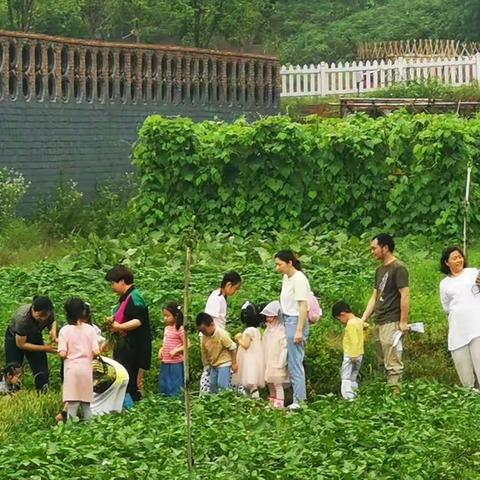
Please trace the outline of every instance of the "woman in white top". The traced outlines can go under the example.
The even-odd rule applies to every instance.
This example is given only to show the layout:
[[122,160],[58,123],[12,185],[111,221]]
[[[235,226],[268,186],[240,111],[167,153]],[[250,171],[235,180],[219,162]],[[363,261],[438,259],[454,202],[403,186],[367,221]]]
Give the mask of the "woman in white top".
[[[214,290],[210,295],[205,306],[205,313],[209,314],[213,319],[217,327],[224,329],[226,328],[227,314],[227,298],[235,294],[240,289],[242,280],[240,274],[235,271],[231,271],[224,274],[224,275],[219,288]],[[200,381],[200,392],[201,394],[210,392],[210,371],[208,367],[203,370]]]
[[478,268],[467,268],[465,257],[461,249],[456,247],[448,247],[442,254],[440,262],[440,270],[447,275],[440,283],[440,296],[443,307],[448,315],[449,328],[448,335],[448,347],[460,380],[463,386],[472,388],[480,385],[480,277]]
[[305,343],[309,333],[308,314],[308,300],[311,289],[307,278],[301,270],[301,263],[290,250],[281,250],[275,256],[276,271],[283,275],[282,288],[280,298],[281,310],[285,325],[287,340],[288,362],[288,370],[293,389],[293,402],[288,408],[297,410],[302,402],[306,400],[306,381],[303,363],[304,357]]

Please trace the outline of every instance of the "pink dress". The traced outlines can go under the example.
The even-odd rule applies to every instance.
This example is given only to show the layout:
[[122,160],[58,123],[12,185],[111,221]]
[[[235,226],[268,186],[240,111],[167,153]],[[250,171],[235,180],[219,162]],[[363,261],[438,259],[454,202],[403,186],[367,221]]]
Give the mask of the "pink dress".
[[282,384],[289,383],[289,377],[287,365],[287,343],[285,327],[283,322],[276,320],[275,322],[268,324],[263,336],[263,344],[265,356],[265,380],[267,383],[278,384]]
[[242,335],[250,337],[251,341],[247,350],[240,346],[237,351],[237,361],[239,368],[238,373],[234,374],[232,378],[232,382],[235,386],[239,384],[247,388],[263,387],[265,384],[264,376],[265,368],[263,346],[260,331],[254,327],[248,327]]
[[93,399],[93,378],[92,361],[95,355],[99,355],[99,348],[98,344],[97,333],[94,328],[90,325],[84,323],[77,325],[66,325],[60,329],[58,343],[58,352],[63,351],[67,353],[64,364],[63,402],[73,402],[77,401],[91,403]]

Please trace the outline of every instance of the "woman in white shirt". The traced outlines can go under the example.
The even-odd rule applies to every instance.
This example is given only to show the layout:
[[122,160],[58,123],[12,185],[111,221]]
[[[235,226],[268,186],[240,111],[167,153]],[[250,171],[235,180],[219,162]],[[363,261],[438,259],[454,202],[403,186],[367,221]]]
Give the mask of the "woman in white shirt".
[[447,275],[440,283],[440,296],[443,307],[448,316],[449,327],[448,336],[448,347],[460,380],[463,386],[472,388],[480,385],[480,277],[478,268],[467,268],[465,257],[461,249],[456,247],[448,247],[442,254],[440,262],[440,270]]
[[[213,319],[217,327],[224,329],[226,328],[227,314],[227,298],[235,294],[240,289],[242,280],[240,275],[235,271],[231,271],[224,274],[220,287],[211,292],[205,307],[205,313],[209,314]],[[200,381],[200,393],[206,393],[210,392],[210,372],[209,368],[205,368],[202,373]]]
[[282,288],[280,298],[281,309],[286,331],[288,356],[288,370],[293,389],[293,402],[288,408],[295,409],[300,408],[300,403],[306,400],[306,381],[303,363],[304,357],[305,343],[309,333],[308,314],[308,300],[311,289],[307,278],[301,270],[301,263],[290,250],[281,250],[275,256],[276,271],[283,275]]

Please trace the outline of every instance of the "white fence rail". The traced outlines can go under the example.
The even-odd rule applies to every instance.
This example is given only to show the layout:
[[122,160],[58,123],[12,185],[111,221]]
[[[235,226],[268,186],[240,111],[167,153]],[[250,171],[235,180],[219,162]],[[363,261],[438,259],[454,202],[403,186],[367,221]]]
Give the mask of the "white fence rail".
[[407,60],[403,58],[399,58],[394,61],[373,61],[331,64],[323,62],[318,65],[302,66],[283,66],[281,70],[282,92],[281,97],[317,96],[338,95],[371,91],[389,86],[402,81],[412,81],[426,79],[436,79],[445,84],[455,86],[466,85],[476,80],[480,82],[480,53],[474,56],[468,57],[437,59],[423,59]]

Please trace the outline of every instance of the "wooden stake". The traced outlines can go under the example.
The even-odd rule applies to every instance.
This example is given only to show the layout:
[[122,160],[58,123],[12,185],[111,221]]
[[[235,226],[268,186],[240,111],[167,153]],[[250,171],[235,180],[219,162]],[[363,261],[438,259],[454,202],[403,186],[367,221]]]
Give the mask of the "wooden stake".
[[186,440],[187,458],[187,464],[189,473],[191,473],[193,469],[192,436],[191,404],[190,385],[189,371],[188,334],[188,318],[189,296],[189,290],[191,274],[192,251],[190,246],[186,246],[186,250],[185,273],[183,303],[183,311],[184,343],[184,396],[185,410],[186,432],[187,436]]

